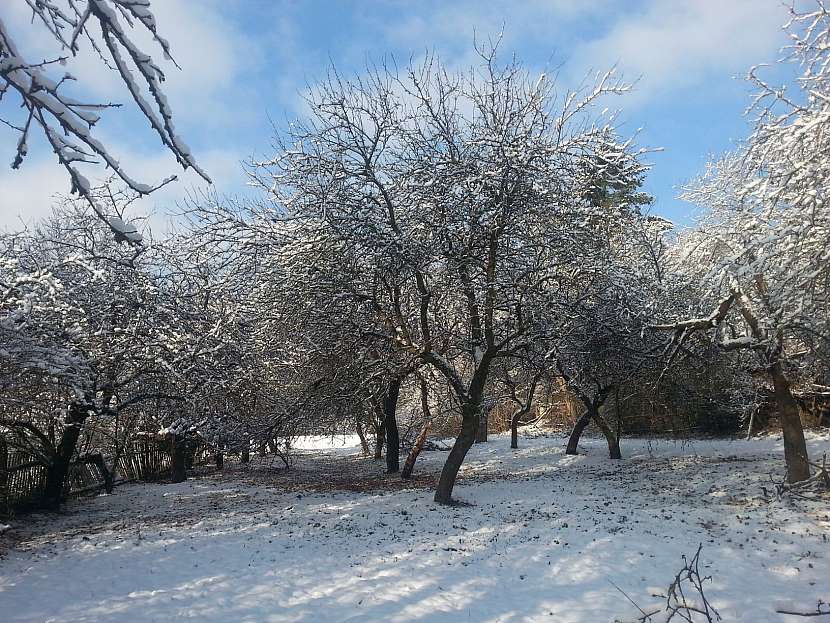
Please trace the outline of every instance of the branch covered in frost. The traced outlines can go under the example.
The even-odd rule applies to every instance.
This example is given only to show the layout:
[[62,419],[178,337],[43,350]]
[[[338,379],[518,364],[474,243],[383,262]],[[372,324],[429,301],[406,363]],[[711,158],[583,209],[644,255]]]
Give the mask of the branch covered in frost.
[[142,29],[150,34],[166,60],[172,61],[169,43],[159,34],[148,0],[26,0],[32,14],[31,28],[43,28],[56,43],[55,57],[33,62],[18,46],[18,39],[0,16],[0,99],[16,96],[20,103],[19,119],[0,119],[7,126],[19,134],[12,163],[14,169],[21,167],[29,153],[30,135],[34,128],[40,130],[69,176],[72,192],[86,199],[98,217],[109,223],[117,238],[140,246],[140,237],[128,235],[94,199],[90,182],[82,171],[84,165],[102,165],[140,196],[149,194],[176,179],[173,175],[153,186],[135,180],[95,135],[94,130],[102,112],[120,104],[83,102],[67,94],[65,84],[76,79],[62,69],[80,50],[85,40],[106,66],[117,70],[132,99],[161,141],[184,169],[193,168],[207,183],[211,180],[197,164],[190,150],[176,132],[172,112],[163,89],[165,75],[160,66],[135,42],[133,30]]

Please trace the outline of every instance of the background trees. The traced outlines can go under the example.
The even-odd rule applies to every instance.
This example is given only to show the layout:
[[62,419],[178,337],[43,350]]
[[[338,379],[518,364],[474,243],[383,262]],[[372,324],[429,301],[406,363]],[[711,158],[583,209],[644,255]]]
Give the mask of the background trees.
[[[641,189],[646,167],[632,141],[619,138],[612,114],[594,112],[598,103],[629,88],[610,73],[578,92],[561,92],[547,76],[531,76],[517,63],[500,64],[493,50],[480,50],[477,66],[454,74],[435,57],[402,70],[382,65],[349,79],[334,70],[307,94],[308,116],[277,131],[274,158],[249,166],[250,180],[264,192],[261,201],[242,202],[209,194],[192,200],[176,234],[156,241],[128,216],[130,202],[145,191],[118,172],[108,186],[82,189],[83,201],[68,201],[35,230],[0,235],[0,373],[2,425],[16,450],[49,469],[49,504],[59,503],[71,459],[102,445],[113,460],[139,431],[170,446],[177,480],[182,479],[194,438],[210,444],[218,455],[268,448],[281,455],[297,435],[358,431],[393,474],[400,469],[400,451],[429,421],[446,417],[456,438],[438,483],[435,500],[449,504],[458,472],[473,442],[486,440],[488,413],[507,408],[515,448],[520,424],[536,420],[540,395],[554,386],[585,411],[576,420],[567,450],[575,453],[581,432],[592,422],[607,438],[611,457],[621,457],[620,435],[638,422],[655,429],[684,409],[715,431],[733,427],[769,384],[780,407],[790,479],[799,481],[810,474],[797,405],[799,388],[828,386],[828,212],[825,204],[826,12],[794,15],[793,59],[804,68],[801,97],[786,96],[757,78],[756,131],[739,152],[717,161],[686,195],[712,211],[696,230],[676,237],[669,222],[645,213],[651,200]],[[70,7],[89,9],[70,18],[51,12],[47,25],[75,23],[82,35],[90,19],[99,19],[114,48],[132,49],[113,24],[131,15],[155,35],[155,26],[143,3],[67,0]],[[154,77],[158,80],[146,56],[130,57]],[[665,345],[654,328],[672,333]],[[39,17],[54,5],[36,4]]]

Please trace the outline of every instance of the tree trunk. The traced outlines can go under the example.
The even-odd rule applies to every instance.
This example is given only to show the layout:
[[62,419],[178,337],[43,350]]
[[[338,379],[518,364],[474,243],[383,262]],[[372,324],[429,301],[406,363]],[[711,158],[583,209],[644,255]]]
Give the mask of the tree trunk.
[[402,379],[398,378],[393,378],[389,382],[384,400],[384,424],[387,450],[386,455],[387,473],[397,473],[400,469],[400,445],[399,432],[396,417],[396,413]]
[[489,410],[482,410],[478,417],[479,417],[479,423],[476,435],[475,443],[486,443],[488,440],[488,428]]
[[466,403],[462,408],[462,421],[461,430],[442,469],[434,498],[435,502],[442,504],[452,504],[452,492],[458,472],[468,451],[472,446],[476,438],[480,412],[480,401]]
[[104,483],[105,492],[109,494],[113,492],[113,478],[112,473],[107,466],[102,454],[98,453],[89,455],[84,458],[86,462],[96,465],[101,473]]
[[591,409],[587,409],[577,420],[570,435],[566,448],[566,454],[571,455],[576,455],[579,442],[582,434],[590,422],[593,414]]
[[424,446],[431,425],[431,421],[427,421],[418,436],[405,462],[401,475],[401,479],[409,479],[413,472],[416,461]]
[[72,404],[67,417],[67,425],[64,429],[52,463],[47,470],[46,483],[44,495],[44,504],[46,508],[57,511],[63,499],[63,491],[68,475],[71,460],[75,450],[83,422],[86,417],[86,407]]
[[754,424],[756,413],[758,409],[757,406],[752,408],[748,425],[746,438],[747,440],[752,438],[754,428]]
[[247,445],[241,450],[240,462],[244,464],[249,462],[250,460],[250,452],[249,445]]
[[187,478],[186,473],[186,468],[189,454],[187,441],[185,437],[178,435],[171,435],[170,439],[171,447],[171,481],[174,483],[184,482]]
[[10,514],[8,484],[8,453],[7,444],[1,435],[0,438],[0,518]]
[[355,426],[356,434],[358,435],[361,447],[361,451],[364,456],[368,456],[370,452],[368,442],[362,425],[358,416],[355,419]]
[[513,414],[510,421],[511,439],[511,449],[518,449],[518,427],[523,417],[525,417],[530,411],[530,403]]
[[374,451],[374,460],[380,460],[383,456],[383,450],[385,438],[385,431],[384,426],[379,426],[376,430],[375,446]]
[[197,444],[191,440],[189,440],[185,437],[182,442],[184,446],[182,451],[184,452],[184,470],[193,470],[197,448]]
[[805,480],[810,477],[810,468],[805,440],[797,403],[791,392],[790,383],[783,371],[780,363],[776,362],[770,369],[783,434],[785,459],[788,482],[793,483]]
[[609,457],[612,459],[621,459],[621,452],[619,442],[619,437],[614,432],[603,416],[598,413],[594,414],[593,418],[602,432],[606,439],[609,451]]
[[224,465],[224,456],[222,452],[217,452],[215,456],[215,464],[217,469],[222,470]]

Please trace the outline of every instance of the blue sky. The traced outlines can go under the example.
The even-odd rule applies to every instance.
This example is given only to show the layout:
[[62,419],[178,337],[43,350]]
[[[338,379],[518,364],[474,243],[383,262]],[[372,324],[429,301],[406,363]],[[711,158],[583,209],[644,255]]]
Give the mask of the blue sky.
[[[748,133],[742,114],[748,102],[749,86],[741,79],[751,65],[775,60],[785,40],[780,28],[788,16],[779,0],[638,0],[420,1],[152,0],[161,33],[169,39],[182,72],[168,65],[168,91],[180,132],[222,193],[248,194],[240,161],[270,155],[271,119],[278,126],[304,113],[300,93],[307,84],[313,84],[332,62],[344,73],[359,72],[367,60],[392,55],[401,63],[434,49],[449,66],[463,68],[474,61],[473,41],[503,32],[501,54],[515,55],[534,73],[558,68],[559,82],[575,88],[590,74],[616,65],[625,77],[637,81],[635,92],[607,104],[620,109],[624,134],[639,131],[639,144],[665,150],[648,157],[653,166],[646,188],[657,198],[655,210],[682,225],[691,223],[692,207],[676,199],[678,185],[700,173],[709,155],[723,152]],[[0,170],[0,226],[14,226],[48,212],[52,195],[68,190],[68,183],[45,144],[34,142],[23,171]],[[152,184],[177,169],[144,122],[130,106],[109,112],[97,130],[133,176]],[[99,100],[128,101],[115,76],[85,55],[68,67],[79,79],[80,92]],[[0,1],[0,16],[17,34],[19,47],[32,58],[49,54],[50,41],[28,23],[23,0]],[[156,227],[199,179],[186,173],[180,181],[144,200],[141,209],[153,211]],[[8,161],[13,158],[14,136],[0,129],[0,144]]]

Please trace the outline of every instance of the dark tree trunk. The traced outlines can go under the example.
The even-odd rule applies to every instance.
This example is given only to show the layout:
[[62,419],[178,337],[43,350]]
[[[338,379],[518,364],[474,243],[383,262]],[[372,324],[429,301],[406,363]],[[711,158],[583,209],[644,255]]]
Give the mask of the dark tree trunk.
[[197,448],[196,444],[192,442],[185,439],[184,444],[184,454],[185,470],[193,470]]
[[479,423],[476,435],[475,443],[486,443],[488,440],[488,430],[489,410],[485,410],[483,409],[479,415]]
[[620,446],[620,442],[618,438],[608,438],[607,441],[609,449],[609,455],[610,459],[622,459]]
[[593,409],[587,409],[577,420],[570,435],[566,448],[566,454],[571,455],[576,455],[579,442],[582,434],[587,427],[591,420],[593,413]]
[[249,462],[250,460],[250,452],[249,445],[247,445],[241,450],[240,462],[244,464]]
[[479,420],[480,401],[465,403],[462,408],[462,421],[461,430],[455,442],[443,467],[436,490],[434,501],[441,504],[452,504],[452,492],[458,472],[467,453],[475,442]]
[[266,455],[267,448],[265,443],[259,443],[258,453],[260,457],[265,457]]
[[398,378],[394,378],[389,382],[384,399],[384,424],[387,450],[386,455],[387,473],[397,473],[400,469],[400,445],[399,432],[396,417],[396,413],[402,379]]
[[217,469],[222,470],[224,465],[224,456],[222,452],[217,452],[215,456],[215,464]]
[[185,437],[178,435],[171,435],[170,439],[171,449],[171,482],[177,483],[186,481],[187,475],[186,476],[188,457],[192,462],[192,455],[188,450],[188,444]]
[[609,451],[609,457],[612,459],[621,459],[621,452],[619,442],[619,437],[614,432],[603,416],[598,413],[595,413],[593,419],[601,430],[606,439]]
[[47,509],[58,510],[63,499],[63,492],[69,472],[69,468],[86,415],[86,407],[78,405],[71,405],[67,419],[67,425],[64,429],[52,463],[47,470],[46,483],[44,495],[44,504]]
[[401,479],[409,479],[413,472],[416,461],[424,446],[431,425],[431,421],[427,421],[418,436],[405,462],[401,475]]
[[0,517],[10,514],[8,484],[8,453],[6,441],[0,435]]
[[798,405],[791,392],[790,382],[786,377],[780,363],[776,362],[770,369],[784,441],[784,451],[788,482],[793,483],[805,480],[810,477],[810,470],[806,445]]
[[511,438],[510,449],[518,449],[518,425],[520,417],[518,413],[513,415],[511,419],[510,427],[511,431]]

